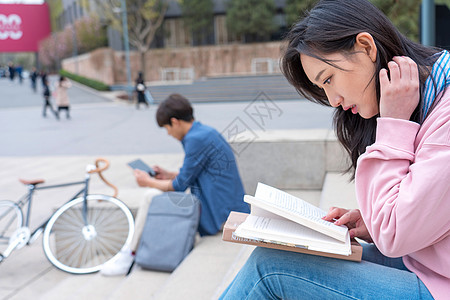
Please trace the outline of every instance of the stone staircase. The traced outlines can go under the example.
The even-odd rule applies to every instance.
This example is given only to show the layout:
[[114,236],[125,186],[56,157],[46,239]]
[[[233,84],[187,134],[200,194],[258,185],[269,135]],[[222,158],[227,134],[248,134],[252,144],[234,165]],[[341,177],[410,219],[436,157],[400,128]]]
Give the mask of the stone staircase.
[[76,275],[66,274],[50,266],[46,267],[36,280],[13,295],[6,295],[6,299],[44,299],[48,300],[73,299],[211,299],[217,299],[235,276],[254,248],[250,246],[238,245],[222,242],[220,235],[210,237],[202,238],[197,244],[195,248],[173,273],[169,273],[144,270],[137,266],[133,268],[132,273],[126,277],[105,277],[98,274]]
[[[217,299],[238,272],[253,250],[251,246],[222,242],[220,233],[214,236],[198,238],[194,249],[174,272],[168,273],[144,270],[136,266],[128,277],[104,277],[99,274],[74,275],[63,272],[53,267],[46,259],[39,239],[32,245],[19,250],[0,265],[0,300],[7,299],[17,300],[22,299],[115,299]],[[311,166],[312,160],[306,160],[307,167],[320,173],[304,172],[304,165],[295,165],[296,170],[292,170],[286,175],[287,166],[270,167],[274,178],[267,178],[266,183],[275,185],[284,176],[297,176],[298,181],[303,181],[303,176],[313,184],[313,188],[289,186],[280,187],[284,190],[326,210],[331,206],[337,206],[351,208],[356,207],[353,183],[349,183],[348,177],[340,174],[341,153],[327,133],[318,134],[310,132],[306,134],[289,134],[289,138],[266,138],[254,141],[247,153],[255,153],[254,157],[242,155],[238,158],[241,174],[252,172],[253,179],[262,176],[259,172],[263,172],[267,177],[267,168],[254,168],[254,162],[244,160],[258,160],[259,155],[267,155],[267,142],[278,151],[290,156],[284,157],[284,161],[288,162],[296,157],[308,157],[307,153],[322,156],[314,160],[319,164]],[[93,161],[95,157],[81,156],[79,157],[60,157],[0,158],[0,165],[5,166],[0,172],[0,178],[5,178],[0,184],[1,198],[14,199],[24,191],[24,187],[16,182],[18,177],[34,178],[41,177],[47,178],[49,183],[77,179],[84,173],[84,165]],[[111,162],[111,168],[105,175],[108,180],[115,183],[121,182],[119,198],[132,208],[136,208],[145,193],[145,189],[138,188],[126,164],[136,157],[129,155],[108,157]],[[169,169],[176,169],[182,163],[182,155],[146,155],[140,156],[144,161],[157,162]],[[55,205],[60,197],[58,193],[37,195],[34,203],[45,204],[33,206],[34,218],[42,217],[46,213],[41,211],[43,207]],[[99,181],[92,179],[91,190],[98,193],[111,193]],[[253,181],[246,181],[246,188],[252,190]],[[319,187],[318,182],[323,182]]]
[[[261,92],[264,92],[264,96],[272,100],[292,100],[301,98],[293,87],[287,81],[285,77],[280,74],[273,74],[269,75],[241,76],[234,76],[215,78],[213,77],[196,80],[188,84],[152,85],[148,87],[156,103],[159,103],[173,93],[180,93],[194,103],[209,102],[252,101],[256,99]],[[111,90],[124,90],[125,86],[113,86]]]
[[[217,299],[236,275],[255,247],[229,243],[221,241],[221,233],[213,236],[198,238],[194,249],[174,272],[169,273],[144,270],[136,265],[128,277],[104,277],[99,274],[77,275],[68,274],[52,267],[46,260],[42,252],[40,243],[21,249],[22,253],[18,254],[21,265],[13,267],[22,268],[31,267],[34,274],[24,277],[19,290],[0,299],[44,299],[48,300],[75,299],[111,299],[115,300],[128,299]],[[341,174],[329,173],[322,191],[300,190],[287,190],[292,194],[325,208],[331,205],[352,206],[352,187]],[[335,202],[336,195],[347,204]]]

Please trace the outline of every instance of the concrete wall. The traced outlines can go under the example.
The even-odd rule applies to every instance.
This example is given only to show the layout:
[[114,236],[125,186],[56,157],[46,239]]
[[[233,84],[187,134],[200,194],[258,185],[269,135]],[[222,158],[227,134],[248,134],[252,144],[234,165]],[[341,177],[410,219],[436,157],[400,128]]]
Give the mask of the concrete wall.
[[348,156],[338,142],[333,131],[329,130],[314,129],[312,130],[280,130],[255,132],[258,137],[243,147],[242,141],[246,141],[245,137],[233,137],[229,142],[235,153],[243,183],[247,194],[254,194],[258,181],[283,189],[291,190],[306,189],[321,190],[327,172],[340,172],[345,170],[349,164]]
[[[158,81],[162,80],[160,71],[164,68],[194,68],[194,79],[211,76],[237,75],[248,74],[252,74],[252,59],[257,58],[267,58],[278,61],[280,54],[281,42],[272,42],[268,43],[244,44],[236,44],[213,46],[175,48],[153,49],[146,53],[146,81]],[[126,83],[126,61],[124,52],[116,52],[108,48],[101,48],[89,53],[73,58],[66,59],[62,61],[62,65],[63,69],[76,73],[77,68],[79,75],[98,80],[110,85],[122,83]],[[139,52],[131,51],[130,56],[131,73],[133,81],[137,76],[137,73],[142,70],[140,56]],[[279,72],[279,68],[275,68],[275,72]]]
[[64,59],[62,62],[62,67],[63,69],[72,73],[81,75],[88,78],[97,80],[110,85],[114,84],[116,76],[114,57],[114,50],[107,48],[100,48],[89,53],[85,54],[72,58]]

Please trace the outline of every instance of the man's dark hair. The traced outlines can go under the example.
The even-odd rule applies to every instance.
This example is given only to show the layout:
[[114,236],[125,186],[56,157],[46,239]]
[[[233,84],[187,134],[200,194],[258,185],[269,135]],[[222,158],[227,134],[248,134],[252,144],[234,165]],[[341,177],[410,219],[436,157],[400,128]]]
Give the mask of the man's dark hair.
[[186,98],[179,94],[172,94],[160,104],[156,113],[156,119],[159,126],[162,127],[165,125],[171,125],[171,118],[174,118],[188,122],[194,120],[193,113],[193,109],[190,103]]

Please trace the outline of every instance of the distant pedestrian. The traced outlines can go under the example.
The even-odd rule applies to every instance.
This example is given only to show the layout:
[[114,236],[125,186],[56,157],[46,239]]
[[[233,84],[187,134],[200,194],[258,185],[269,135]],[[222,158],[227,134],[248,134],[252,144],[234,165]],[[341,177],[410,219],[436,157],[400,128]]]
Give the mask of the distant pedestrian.
[[42,85],[44,87],[45,85],[46,80],[47,82],[47,75],[46,71],[41,71],[40,73]]
[[57,86],[54,92],[55,101],[58,108],[58,113],[59,113],[63,110],[65,110],[67,119],[70,119],[70,104],[68,95],[67,91],[72,85],[70,81],[66,78],[64,76],[60,76],[60,78]]
[[31,86],[34,92],[36,93],[37,91],[37,83],[38,73],[36,69],[36,68],[33,67],[32,70],[31,75],[30,73]]
[[20,65],[16,67],[16,71],[19,79],[19,83],[22,84],[23,82],[23,77],[22,73],[23,71],[23,67]]
[[136,84],[135,89],[137,93],[137,104],[136,108],[139,109],[140,103],[142,103],[149,107],[149,105],[146,99],[145,94],[146,88],[142,72],[139,72],[138,78],[136,80]]
[[59,119],[59,115],[58,112],[54,109],[51,103],[50,98],[51,95],[50,90],[47,79],[46,78],[43,84],[43,94],[44,98],[43,115],[44,119],[46,116],[47,108],[49,108],[51,112],[55,115],[56,119],[60,120]]
[[16,69],[15,68],[14,63],[10,62],[9,61],[8,68],[9,76],[11,81],[14,81]]

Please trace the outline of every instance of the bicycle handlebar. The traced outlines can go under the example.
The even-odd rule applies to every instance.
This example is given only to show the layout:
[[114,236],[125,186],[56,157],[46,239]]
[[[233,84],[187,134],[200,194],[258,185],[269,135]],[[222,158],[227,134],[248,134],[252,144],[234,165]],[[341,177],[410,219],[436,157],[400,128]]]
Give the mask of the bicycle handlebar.
[[[116,186],[112,184],[104,178],[102,172],[108,168],[110,164],[108,160],[103,158],[97,158],[95,162],[95,169],[87,171],[89,174],[98,173],[99,176],[104,183],[112,188],[114,191],[113,197],[116,197],[118,193],[118,189]],[[100,167],[100,163],[104,163],[104,167]]]
[[[110,164],[109,161],[103,158],[97,158],[95,162],[96,169],[90,170],[88,172],[89,174],[96,173],[100,173],[107,169],[108,168]],[[99,163],[103,163],[105,164],[104,166],[100,168],[99,165]]]

